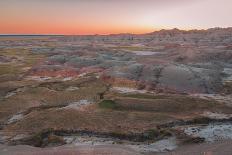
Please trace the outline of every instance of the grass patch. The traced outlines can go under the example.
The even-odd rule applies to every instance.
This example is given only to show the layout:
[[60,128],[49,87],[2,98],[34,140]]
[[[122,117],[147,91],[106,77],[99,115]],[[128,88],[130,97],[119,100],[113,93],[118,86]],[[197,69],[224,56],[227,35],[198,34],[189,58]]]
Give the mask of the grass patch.
[[152,48],[147,47],[133,46],[120,46],[116,47],[113,48],[123,50],[136,51],[141,51],[152,50]]
[[124,97],[128,97],[142,99],[164,99],[168,97],[164,95],[155,95],[157,96],[146,94],[128,94],[124,95]]
[[110,100],[104,100],[100,102],[99,105],[100,108],[111,109],[117,109],[118,106],[117,105],[114,101]]
[[19,69],[15,66],[9,65],[0,65],[0,75],[9,74],[18,74],[19,73]]
[[[115,99],[115,101],[117,104],[117,110],[130,111],[141,111],[146,112],[177,113],[183,113],[181,114],[187,113],[191,113],[195,111],[199,111],[198,112],[206,110],[214,110],[218,111],[223,110],[224,112],[224,106],[215,101],[200,99],[187,96],[176,95],[164,96],[166,95],[156,96],[149,95],[141,94],[143,95],[129,94],[131,95],[127,95],[124,99],[123,97]],[[231,110],[231,108],[227,108],[227,112]]]
[[224,85],[222,92],[226,94],[231,94],[232,92],[232,82],[226,82]]

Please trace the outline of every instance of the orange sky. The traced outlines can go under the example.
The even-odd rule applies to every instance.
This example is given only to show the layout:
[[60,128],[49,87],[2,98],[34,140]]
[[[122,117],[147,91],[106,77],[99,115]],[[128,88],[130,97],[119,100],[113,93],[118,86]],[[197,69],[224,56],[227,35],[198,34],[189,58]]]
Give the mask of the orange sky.
[[100,34],[123,33],[145,33],[164,28],[196,29],[204,29],[214,27],[228,27],[232,26],[232,20],[231,16],[232,12],[232,0],[0,0],[0,34]]

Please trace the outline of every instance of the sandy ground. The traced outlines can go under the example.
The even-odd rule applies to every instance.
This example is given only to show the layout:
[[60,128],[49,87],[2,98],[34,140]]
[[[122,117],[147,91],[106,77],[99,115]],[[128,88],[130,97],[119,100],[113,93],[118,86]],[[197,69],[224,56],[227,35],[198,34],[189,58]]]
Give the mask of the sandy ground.
[[114,145],[91,146],[86,145],[73,147],[62,147],[48,148],[44,149],[36,148],[29,146],[6,146],[0,145],[0,154],[3,155],[139,155],[139,153],[137,153],[134,151],[128,148],[120,146]]
[[[117,145],[104,145],[92,146],[86,145],[78,146],[72,147],[74,146],[64,146],[52,148],[47,148],[43,149],[39,148],[35,148],[30,146],[10,146],[0,145],[0,154],[3,155],[140,155],[140,154],[129,148]],[[212,143],[196,144],[194,144],[182,146],[175,150],[175,151],[163,153],[147,153],[144,155],[232,155],[232,140],[227,140],[229,141],[224,141]]]

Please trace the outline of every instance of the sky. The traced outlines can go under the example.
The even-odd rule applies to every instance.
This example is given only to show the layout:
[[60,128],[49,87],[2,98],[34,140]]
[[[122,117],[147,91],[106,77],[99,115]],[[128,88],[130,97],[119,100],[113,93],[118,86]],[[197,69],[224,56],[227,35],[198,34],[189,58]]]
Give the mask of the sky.
[[69,34],[73,35],[84,34],[104,34],[127,33],[133,33],[138,34],[151,32],[162,29],[169,29],[176,28],[189,30],[190,29],[204,29],[216,27],[232,27],[232,0],[0,0],[0,34]]

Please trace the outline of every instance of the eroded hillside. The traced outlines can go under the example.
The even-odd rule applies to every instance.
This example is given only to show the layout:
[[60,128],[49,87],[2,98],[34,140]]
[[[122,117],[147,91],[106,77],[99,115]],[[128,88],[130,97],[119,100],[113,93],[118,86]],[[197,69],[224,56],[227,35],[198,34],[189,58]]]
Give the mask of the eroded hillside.
[[39,147],[89,145],[122,145],[133,150],[138,153],[145,153],[169,151],[183,145],[194,143],[211,142],[232,138],[232,126],[231,122],[232,116],[232,28],[218,29],[184,31],[176,29],[170,30],[163,30],[149,34],[139,35],[124,34],[101,36],[97,35],[93,36],[4,36],[0,37],[0,123],[1,127],[0,134],[0,142],[5,145],[17,145],[21,144]]

